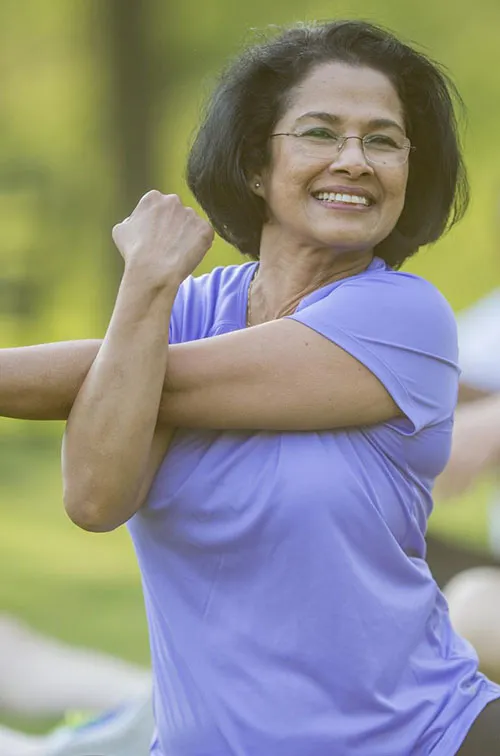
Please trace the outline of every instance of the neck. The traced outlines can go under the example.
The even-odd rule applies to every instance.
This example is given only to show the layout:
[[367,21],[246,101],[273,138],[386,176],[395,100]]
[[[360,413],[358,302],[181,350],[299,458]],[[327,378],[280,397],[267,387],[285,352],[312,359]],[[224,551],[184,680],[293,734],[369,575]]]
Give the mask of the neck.
[[373,250],[351,251],[335,251],[331,249],[306,249],[280,250],[275,248],[271,251],[268,245],[262,243],[260,255],[260,264],[252,287],[251,298],[252,325],[276,319],[292,313],[304,297],[327,284],[358,274],[367,268],[373,258]]

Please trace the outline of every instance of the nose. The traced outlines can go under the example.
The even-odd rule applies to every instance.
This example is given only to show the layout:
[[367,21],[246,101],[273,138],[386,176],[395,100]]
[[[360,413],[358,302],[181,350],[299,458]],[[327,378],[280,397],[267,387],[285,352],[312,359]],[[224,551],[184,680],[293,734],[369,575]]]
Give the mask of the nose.
[[367,161],[364,152],[361,137],[347,137],[339,152],[328,168],[333,172],[344,172],[351,176],[356,178],[362,175],[373,173],[373,168]]

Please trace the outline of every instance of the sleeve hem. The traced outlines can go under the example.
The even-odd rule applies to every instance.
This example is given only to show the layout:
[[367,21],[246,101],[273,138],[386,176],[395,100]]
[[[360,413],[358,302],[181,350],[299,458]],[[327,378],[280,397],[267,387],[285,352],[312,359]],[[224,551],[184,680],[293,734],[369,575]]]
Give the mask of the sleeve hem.
[[340,328],[329,325],[327,333],[318,325],[301,317],[301,312],[286,317],[301,323],[315,331],[331,342],[335,344],[362,364],[379,380],[390,395],[405,417],[392,419],[389,423],[394,429],[405,435],[413,435],[420,430],[423,426],[418,416],[418,410],[405,388],[394,373],[385,362],[381,360],[376,354],[360,343],[357,339]]

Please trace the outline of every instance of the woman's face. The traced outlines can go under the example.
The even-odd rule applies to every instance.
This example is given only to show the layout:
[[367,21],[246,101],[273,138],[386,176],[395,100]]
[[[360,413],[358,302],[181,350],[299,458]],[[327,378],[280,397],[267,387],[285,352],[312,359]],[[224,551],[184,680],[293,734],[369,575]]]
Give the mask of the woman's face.
[[335,62],[318,65],[291,93],[289,107],[273,128],[273,133],[311,134],[314,140],[285,136],[271,138],[271,156],[269,165],[257,179],[261,186],[254,190],[265,199],[268,210],[268,226],[276,229],[280,237],[313,248],[326,248],[343,251],[372,249],[393,230],[403,209],[408,175],[408,163],[375,164],[366,160],[360,139],[348,139],[336,157],[331,146],[337,136],[372,137],[374,146],[393,143],[401,145],[406,135],[402,105],[393,85],[385,75],[373,69]]

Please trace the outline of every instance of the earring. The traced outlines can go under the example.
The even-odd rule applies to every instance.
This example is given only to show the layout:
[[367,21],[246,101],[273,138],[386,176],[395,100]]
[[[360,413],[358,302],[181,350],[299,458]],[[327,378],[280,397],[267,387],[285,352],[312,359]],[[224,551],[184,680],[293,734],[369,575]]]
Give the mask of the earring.
[[261,186],[260,182],[256,181],[255,184],[255,188],[259,188]]

